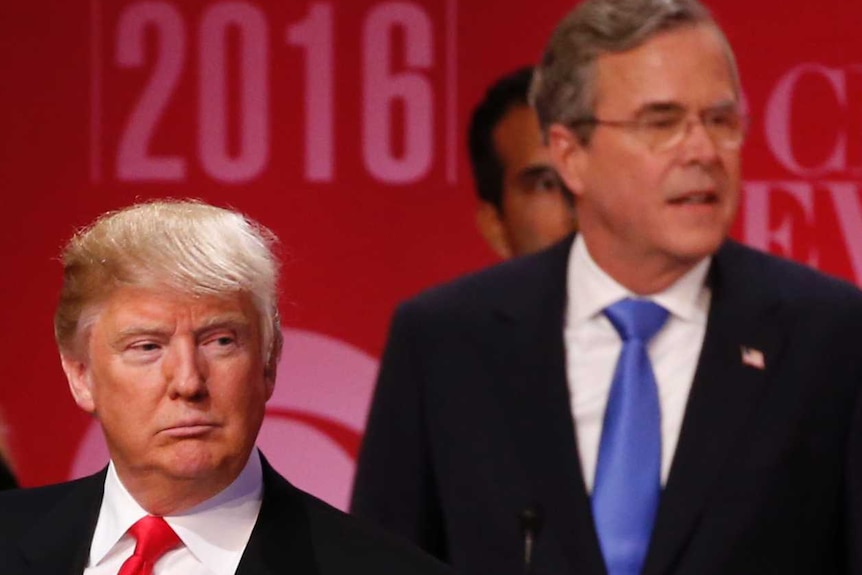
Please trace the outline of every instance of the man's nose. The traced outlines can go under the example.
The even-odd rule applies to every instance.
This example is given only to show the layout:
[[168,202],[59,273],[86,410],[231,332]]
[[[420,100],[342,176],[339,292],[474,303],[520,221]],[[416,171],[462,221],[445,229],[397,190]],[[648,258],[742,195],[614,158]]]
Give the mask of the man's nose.
[[686,125],[681,147],[683,158],[686,163],[694,162],[706,164],[715,162],[719,156],[718,145],[701,118],[690,118]]
[[193,341],[177,341],[170,346],[163,365],[164,375],[172,398],[179,398],[194,399],[206,395],[208,370],[205,358]]

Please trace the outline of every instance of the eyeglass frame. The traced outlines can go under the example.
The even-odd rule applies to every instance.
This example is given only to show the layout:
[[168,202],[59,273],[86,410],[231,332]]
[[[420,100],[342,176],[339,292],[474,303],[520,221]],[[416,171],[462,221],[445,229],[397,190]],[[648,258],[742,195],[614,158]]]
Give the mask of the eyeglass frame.
[[[713,143],[718,147],[728,150],[736,150],[740,148],[745,140],[750,122],[749,116],[743,113],[739,104],[735,103],[721,104],[699,110],[695,117],[684,107],[675,103],[664,103],[652,104],[637,112],[637,117],[630,120],[611,120],[590,116],[574,119],[567,124],[573,129],[582,126],[601,126],[621,128],[634,130],[636,134],[644,134],[649,128],[657,129],[660,119],[655,117],[651,122],[645,115],[652,114],[661,114],[680,113],[679,118],[674,119],[674,123],[678,124],[673,135],[660,145],[646,143],[653,152],[662,152],[669,151],[680,145],[691,132],[692,126],[696,123],[700,123]],[[730,140],[715,137],[711,127],[709,115],[724,112],[734,112],[739,122],[739,130],[738,139]]]

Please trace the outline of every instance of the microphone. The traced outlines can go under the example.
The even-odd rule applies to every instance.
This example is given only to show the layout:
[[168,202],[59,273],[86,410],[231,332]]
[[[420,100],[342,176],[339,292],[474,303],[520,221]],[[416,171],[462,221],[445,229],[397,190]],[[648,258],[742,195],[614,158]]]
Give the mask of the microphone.
[[533,503],[522,509],[518,516],[520,526],[524,545],[524,571],[525,575],[529,575],[531,571],[533,547],[540,532],[543,524],[543,516],[541,504]]

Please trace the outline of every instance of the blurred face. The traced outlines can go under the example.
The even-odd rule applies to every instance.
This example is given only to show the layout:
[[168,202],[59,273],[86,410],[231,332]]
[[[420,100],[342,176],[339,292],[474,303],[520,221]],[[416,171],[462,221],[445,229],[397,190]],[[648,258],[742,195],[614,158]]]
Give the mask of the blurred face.
[[599,120],[627,121],[681,109],[688,115],[687,131],[679,143],[667,150],[653,150],[640,132],[620,126],[597,125],[589,143],[583,146],[567,128],[555,124],[550,132],[554,156],[562,174],[577,195],[579,224],[590,254],[603,269],[622,284],[639,293],[651,293],[663,289],[705,257],[713,253],[724,240],[736,212],[740,175],[740,151],[715,143],[698,119],[702,111],[732,107],[737,101],[732,74],[722,42],[711,26],[697,25],[666,32],[629,51],[600,56],[595,65],[596,99],[594,114]]
[[527,106],[519,106],[510,110],[496,127],[493,133],[494,145],[504,169],[502,209],[499,216],[511,257],[541,250],[560,240],[575,229],[575,220],[572,200],[563,189],[552,165],[548,148],[542,143],[540,130],[535,112]]
[[81,360],[62,358],[77,404],[100,419],[112,458],[121,479],[134,496],[138,487],[192,485],[201,502],[230,484],[245,465],[261,425],[265,404],[273,391],[273,376],[265,377],[258,315],[249,297],[238,294],[222,298],[189,295],[126,286],[116,290],[99,311],[88,338],[88,358]]

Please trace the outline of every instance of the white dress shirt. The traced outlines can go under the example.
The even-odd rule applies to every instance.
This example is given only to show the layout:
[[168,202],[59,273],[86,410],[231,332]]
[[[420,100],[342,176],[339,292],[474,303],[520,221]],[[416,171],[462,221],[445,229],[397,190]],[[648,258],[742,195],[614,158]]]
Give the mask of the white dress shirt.
[[[626,297],[637,297],[601,270],[589,254],[583,239],[579,234],[571,251],[568,264],[567,307],[564,325],[567,376],[580,460],[587,489],[592,492],[604,415],[614,371],[623,344],[617,332],[603,313],[604,308]],[[657,384],[661,411],[661,485],[666,483],[681,428],[683,417],[704,337],[711,293],[704,281],[711,259],[707,257],[667,289],[647,297],[670,312],[666,323],[647,345]]]
[[[259,453],[254,448],[246,466],[234,482],[217,495],[182,513],[163,517],[182,541],[183,545],[165,554],[155,565],[154,575],[234,575],[256,521],[262,502],[262,471]],[[116,575],[124,562],[134,551],[135,539],[125,532],[147,513],[134,499],[122,484],[112,463],[109,463],[101,509],[91,545],[89,559],[84,575]]]

